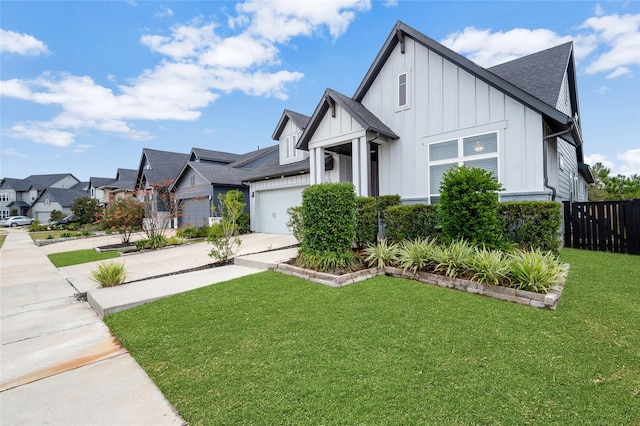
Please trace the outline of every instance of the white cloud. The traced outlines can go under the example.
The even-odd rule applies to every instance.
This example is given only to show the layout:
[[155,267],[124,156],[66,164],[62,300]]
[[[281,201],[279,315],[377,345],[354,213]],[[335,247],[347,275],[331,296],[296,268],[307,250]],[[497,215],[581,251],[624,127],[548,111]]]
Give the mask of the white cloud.
[[612,161],[608,160],[606,156],[599,154],[588,155],[584,157],[585,162],[591,166],[593,166],[597,163],[601,163],[602,165],[610,170],[610,176],[624,175],[629,176],[635,174],[640,174],[640,148],[635,149],[630,149],[623,153],[616,154],[616,157],[619,163],[615,163]]
[[52,128],[45,123],[36,123],[28,122],[26,123],[16,123],[10,130],[9,135],[14,138],[27,140],[42,144],[53,145],[59,147],[66,147],[72,144],[74,140],[74,135],[73,133]]
[[594,13],[596,16],[600,16],[604,15],[604,11],[600,4],[596,4],[595,8],[594,9]]
[[602,72],[615,71],[610,76],[617,73],[616,77],[627,73],[621,73],[617,70],[626,68],[630,65],[640,65],[640,14],[634,15],[627,14],[622,16],[614,14],[605,16],[593,17],[586,20],[582,27],[595,33],[599,42],[605,44],[608,50],[601,54],[592,62],[587,66],[585,73],[591,74]]
[[[196,121],[201,115],[201,111],[226,93],[240,91],[248,95],[287,99],[288,86],[303,78],[303,74],[293,70],[279,69],[279,45],[299,36],[312,36],[327,31],[334,39],[343,34],[358,12],[365,11],[371,7],[369,0],[339,0],[323,2],[278,0],[269,2],[249,0],[236,6],[237,16],[228,18],[228,28],[222,28],[220,23],[205,22],[202,16],[189,22],[171,27],[167,33],[145,34],[139,39],[142,44],[163,57],[156,66],[126,80],[126,84],[119,84],[115,75],[107,72],[106,77],[112,86],[102,86],[89,76],[77,76],[65,73],[44,73],[36,79],[28,80],[14,79],[0,82],[0,95],[59,108],[59,112],[49,121],[28,121],[14,125],[10,133],[12,137],[63,147],[72,145],[77,134],[93,131],[107,132],[134,140],[146,140],[153,137],[148,132],[136,129],[132,123],[139,120],[156,121],[165,120]],[[173,15],[173,11],[161,5],[157,17]]]
[[621,154],[617,154],[617,159],[621,161],[622,165],[615,171],[620,174],[629,176],[635,174],[640,174],[640,148],[636,149],[631,149]]
[[162,5],[159,6],[160,11],[155,14],[154,16],[158,18],[161,18],[169,16],[173,16],[174,14],[173,10],[169,8]]
[[[577,29],[577,33],[572,35],[560,35],[548,29],[531,29],[517,28],[507,31],[497,31],[467,27],[462,31],[447,35],[441,43],[457,52],[465,55],[478,64],[485,67],[491,66],[511,60],[570,41],[574,42],[576,61],[585,62],[585,72],[589,74],[608,72],[607,78],[614,78],[631,73],[631,65],[640,65],[640,14],[633,15],[629,14],[621,16],[616,14],[604,15],[601,8],[595,7],[597,16],[589,18]],[[597,58],[590,57],[597,52]]]
[[591,166],[595,166],[595,164],[600,163],[605,167],[609,169],[615,168],[615,164],[611,161],[607,160],[606,156],[599,154],[594,154],[592,155],[585,155],[584,158],[584,162],[589,165]]
[[259,0],[249,0],[237,5],[236,9],[240,16],[236,23],[249,22],[248,32],[256,37],[283,44],[293,37],[302,35],[309,36],[327,26],[331,36],[335,39],[344,33],[358,12],[368,11],[371,7],[370,0],[340,0],[328,1],[300,0],[296,1],[282,0],[263,1]]
[[8,148],[3,150],[2,151],[3,156],[4,155],[21,158],[29,158],[29,156],[12,148]]
[[600,88],[596,91],[600,94],[603,95],[610,91],[610,88],[608,86],[604,86]]
[[384,7],[388,7],[386,8],[392,7],[396,7],[398,4],[398,0],[386,0],[384,3]]
[[74,147],[73,152],[76,153],[83,153],[87,151],[92,145],[86,144],[78,144]]
[[616,78],[620,76],[630,74],[631,72],[632,71],[628,68],[623,66],[615,69],[613,72],[606,76],[607,79],[611,79]]
[[473,61],[484,67],[488,67],[505,62],[573,40],[570,36],[560,36],[551,30],[543,29],[532,30],[521,28],[517,28],[504,32],[493,32],[488,29],[482,30],[467,26],[463,31],[448,35],[442,42],[446,46],[459,53],[464,54]]
[[0,53],[13,53],[26,56],[34,56],[51,53],[50,52],[45,43],[30,35],[0,29]]

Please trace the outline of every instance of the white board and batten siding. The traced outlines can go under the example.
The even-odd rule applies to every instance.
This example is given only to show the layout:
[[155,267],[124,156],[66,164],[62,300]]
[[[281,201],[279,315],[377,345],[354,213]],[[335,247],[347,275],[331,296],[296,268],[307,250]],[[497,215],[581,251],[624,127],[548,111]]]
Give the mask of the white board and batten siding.
[[[404,202],[428,202],[429,186],[429,144],[484,133],[497,132],[498,144],[498,177],[505,190],[502,195],[503,199],[522,194],[546,196],[543,184],[542,148],[543,134],[542,116],[434,52],[406,37],[405,42],[405,54],[400,53],[400,45],[396,46],[361,102],[402,138],[380,146],[380,194],[400,194]],[[406,108],[397,108],[397,75],[407,73],[409,85],[409,102]]]
[[300,206],[302,203],[302,192],[309,184],[309,173],[281,178],[267,179],[251,183],[250,193],[251,213],[251,227],[253,232],[280,234],[290,234],[291,232],[285,224],[290,220],[286,210],[290,207]]

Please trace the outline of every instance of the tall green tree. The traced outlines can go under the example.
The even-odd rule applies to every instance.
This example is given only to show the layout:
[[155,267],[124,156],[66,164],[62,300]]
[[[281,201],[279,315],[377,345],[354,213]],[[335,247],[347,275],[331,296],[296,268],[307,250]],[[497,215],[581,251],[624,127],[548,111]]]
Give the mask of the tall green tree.
[[614,176],[610,176],[611,170],[599,162],[592,167],[592,173],[594,176],[594,183],[588,186],[588,195],[589,201],[601,201],[628,200],[640,198],[640,175],[636,174],[629,176],[620,175]]
[[80,224],[92,224],[99,220],[101,216],[101,208],[98,200],[87,196],[75,198],[72,205],[71,210],[74,217],[74,221]]

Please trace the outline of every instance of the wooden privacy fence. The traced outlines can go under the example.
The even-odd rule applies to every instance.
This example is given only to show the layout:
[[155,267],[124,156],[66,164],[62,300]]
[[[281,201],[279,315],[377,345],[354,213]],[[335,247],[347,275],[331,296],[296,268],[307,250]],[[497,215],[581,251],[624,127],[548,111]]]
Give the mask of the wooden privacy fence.
[[640,254],[640,198],[629,201],[577,202],[563,202],[564,208],[564,246],[582,249],[633,254]]

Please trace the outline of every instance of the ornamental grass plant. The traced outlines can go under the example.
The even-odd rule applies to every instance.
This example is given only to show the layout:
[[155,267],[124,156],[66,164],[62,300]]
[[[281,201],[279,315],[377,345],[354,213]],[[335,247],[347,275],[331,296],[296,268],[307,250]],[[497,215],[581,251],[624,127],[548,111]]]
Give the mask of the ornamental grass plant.
[[110,262],[102,262],[97,265],[97,269],[91,272],[91,278],[103,287],[110,287],[119,285],[123,283],[128,275],[124,263]]
[[415,274],[420,271],[446,275],[451,278],[464,278],[483,284],[497,285],[546,294],[554,284],[558,283],[563,272],[563,266],[552,252],[540,250],[517,250],[508,252],[475,246],[464,240],[457,240],[445,245],[437,243],[435,239],[426,238],[396,244],[383,240],[375,246],[371,245],[365,249],[365,262],[372,267],[384,268],[388,266],[397,267]]

